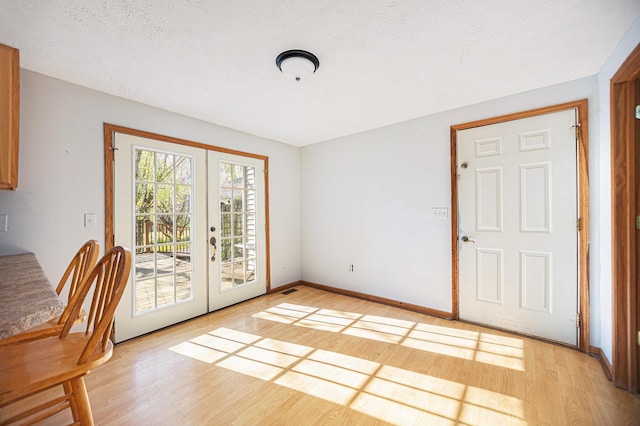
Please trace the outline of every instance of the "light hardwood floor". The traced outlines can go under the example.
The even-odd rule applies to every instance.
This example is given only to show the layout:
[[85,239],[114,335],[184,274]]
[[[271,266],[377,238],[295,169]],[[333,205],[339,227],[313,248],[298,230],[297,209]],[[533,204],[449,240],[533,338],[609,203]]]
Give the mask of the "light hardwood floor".
[[429,425],[448,424],[513,425],[640,425],[640,398],[615,388],[606,378],[597,360],[568,348],[463,323],[447,321],[383,305],[300,286],[297,292],[264,296],[116,346],[112,360],[86,377],[86,382],[97,425],[367,425],[372,424]]

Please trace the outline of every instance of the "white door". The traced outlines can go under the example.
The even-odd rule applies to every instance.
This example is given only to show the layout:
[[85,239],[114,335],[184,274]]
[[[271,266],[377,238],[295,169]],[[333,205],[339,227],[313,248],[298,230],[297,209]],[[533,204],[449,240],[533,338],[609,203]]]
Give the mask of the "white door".
[[266,293],[266,213],[265,160],[217,152],[115,132],[114,203],[114,244],[132,248],[133,269],[115,317],[115,340],[120,342],[194,317]]
[[459,131],[457,137],[459,256],[459,315],[462,319],[577,346],[578,259],[576,141],[575,133],[576,111],[572,109],[559,112]]
[[133,256],[133,269],[115,317],[115,340],[119,342],[202,314],[207,312],[207,278],[206,151],[198,149],[115,132],[114,215],[115,244],[131,248]]
[[214,179],[210,178],[209,201],[209,266],[209,280],[210,284],[209,301],[209,310],[213,311],[266,293],[266,238],[265,209],[266,205],[265,192],[265,165],[263,160],[210,151],[208,155],[209,176],[217,178],[214,185]]

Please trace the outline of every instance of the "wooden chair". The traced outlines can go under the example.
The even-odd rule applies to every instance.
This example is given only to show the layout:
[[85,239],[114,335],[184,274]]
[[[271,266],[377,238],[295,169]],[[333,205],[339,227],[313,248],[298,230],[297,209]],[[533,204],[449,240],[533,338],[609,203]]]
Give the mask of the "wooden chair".
[[[76,424],[93,425],[90,405],[83,377],[91,370],[101,365],[112,357],[113,346],[109,338],[112,328],[115,311],[125,288],[131,267],[131,252],[119,246],[110,250],[100,259],[87,278],[87,285],[80,286],[70,303],[73,307],[59,335],[0,347],[0,425],[18,422],[35,423],[69,408]],[[64,395],[49,400],[26,410],[19,401],[60,385],[64,388]],[[85,332],[69,333],[86,297],[92,287],[94,290]],[[21,412],[17,414],[6,414],[18,407]]]
[[[46,337],[59,335],[72,309],[71,301],[74,295],[85,278],[95,265],[98,258],[99,250],[99,242],[95,240],[89,240],[81,246],[69,264],[58,284],[56,288],[56,293],[60,295],[65,286],[69,286],[69,293],[66,307],[61,315],[35,327],[18,334],[5,338],[0,341],[0,346],[25,341],[33,340]],[[85,313],[81,310],[75,320],[75,325],[84,321]]]

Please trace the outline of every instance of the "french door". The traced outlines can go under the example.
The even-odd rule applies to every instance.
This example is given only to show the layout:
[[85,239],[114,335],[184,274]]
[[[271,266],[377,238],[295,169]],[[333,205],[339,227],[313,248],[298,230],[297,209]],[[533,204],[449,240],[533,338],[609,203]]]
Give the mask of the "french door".
[[261,194],[265,194],[264,165],[260,160],[212,151],[208,151],[208,164],[209,176],[217,176],[217,184],[211,186],[209,200],[209,233],[210,265],[209,272],[209,310],[213,311],[265,293],[266,271],[265,242],[265,203],[261,201]]
[[205,149],[116,132],[113,137],[114,155],[114,244],[131,248],[134,258],[130,279],[115,316],[115,340],[120,342],[265,293],[266,289],[266,245],[264,160],[211,151]]

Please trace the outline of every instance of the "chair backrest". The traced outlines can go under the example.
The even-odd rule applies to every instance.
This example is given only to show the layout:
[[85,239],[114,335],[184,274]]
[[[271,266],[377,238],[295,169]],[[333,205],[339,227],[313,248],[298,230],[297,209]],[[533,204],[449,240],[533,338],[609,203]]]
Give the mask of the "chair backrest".
[[56,293],[60,295],[67,282],[70,282],[68,301],[70,302],[79,284],[88,272],[92,270],[98,258],[99,248],[99,242],[96,240],[89,240],[83,244],[73,257],[56,288]]
[[65,309],[59,319],[58,324],[64,324],[69,316],[73,306],[71,302],[74,295],[85,278],[95,265],[99,254],[99,242],[95,240],[89,240],[83,244],[73,257],[56,288],[56,292],[59,296],[68,282],[69,284],[69,290],[67,302]]
[[100,356],[107,348],[112,328],[115,311],[124,291],[131,269],[131,252],[124,247],[116,246],[107,252],[98,262],[86,278],[86,282],[79,287],[70,303],[73,307],[70,316],[67,320],[60,335],[61,339],[67,336],[82,308],[83,303],[90,289],[94,288],[91,306],[87,317],[85,335],[91,334],[77,364],[82,364],[94,356]]

